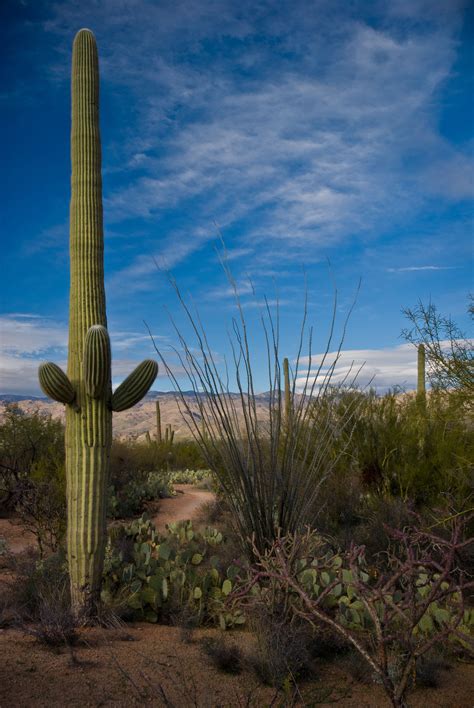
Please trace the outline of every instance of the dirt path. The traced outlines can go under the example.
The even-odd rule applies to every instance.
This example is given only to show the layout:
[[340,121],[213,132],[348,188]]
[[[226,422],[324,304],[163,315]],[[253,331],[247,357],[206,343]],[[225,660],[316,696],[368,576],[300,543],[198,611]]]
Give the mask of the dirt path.
[[[176,497],[160,500],[158,511],[153,512],[152,520],[158,530],[164,531],[167,524],[182,520],[195,520],[199,515],[202,505],[214,499],[214,493],[197,488],[193,485],[187,484],[176,484],[175,489],[177,493]],[[8,550],[15,554],[21,553],[31,546],[36,547],[36,540],[33,534],[25,529],[17,519],[12,517],[11,519],[0,519],[0,537],[6,540]]]
[[193,520],[197,518],[204,504],[213,500],[215,496],[212,492],[196,488],[194,485],[186,484],[175,484],[175,489],[177,493],[175,497],[161,500],[159,504],[159,510],[151,517],[158,531],[164,531],[167,524],[177,521],[184,520]]

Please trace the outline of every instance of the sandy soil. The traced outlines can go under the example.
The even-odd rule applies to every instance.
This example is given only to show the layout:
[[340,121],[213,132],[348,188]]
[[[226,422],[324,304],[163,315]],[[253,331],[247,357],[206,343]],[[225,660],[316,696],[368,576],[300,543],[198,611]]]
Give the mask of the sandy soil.
[[[270,705],[275,693],[274,689],[259,686],[254,674],[248,669],[236,677],[222,673],[213,666],[200,645],[205,636],[217,636],[219,630],[199,630],[194,633],[192,642],[183,642],[180,630],[174,627],[134,624],[120,630],[83,629],[79,644],[73,650],[56,653],[42,647],[32,638],[12,630],[0,631],[0,708],[80,706],[130,706],[147,705],[183,708],[194,706],[198,708],[251,706],[258,708]],[[306,705],[336,705],[346,708],[390,708],[380,686],[355,683],[343,670],[331,665],[322,665],[319,680],[300,686]],[[443,676],[441,685],[436,689],[419,689],[409,697],[412,708],[472,708],[474,692],[474,666],[459,665]],[[243,632],[232,632],[232,639],[245,649],[251,648],[252,636]],[[250,695],[253,702],[246,703]]]

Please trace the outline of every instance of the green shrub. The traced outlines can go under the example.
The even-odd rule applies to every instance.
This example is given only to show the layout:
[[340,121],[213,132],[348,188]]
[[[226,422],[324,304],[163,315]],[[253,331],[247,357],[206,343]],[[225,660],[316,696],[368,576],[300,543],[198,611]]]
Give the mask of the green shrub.
[[192,484],[196,485],[213,477],[213,475],[210,469],[198,469],[196,470],[187,468],[183,470],[177,470],[170,473],[169,478],[171,484]]
[[[335,509],[356,521],[358,500],[366,492],[387,497],[396,497],[419,506],[437,505],[448,496],[460,510],[468,507],[473,494],[474,442],[472,424],[459,398],[450,392],[433,391],[426,395],[426,405],[421,406],[414,395],[390,392],[380,397],[372,390],[368,393],[356,392],[339,392],[331,414],[331,422],[335,429],[340,429],[340,435],[334,437],[332,455],[336,457],[340,446],[342,453],[334,475],[335,481],[327,480],[326,496],[332,500],[332,491],[337,490]],[[354,410],[352,429],[342,427],[349,408]],[[326,528],[329,521],[335,528],[340,524],[336,515],[330,519],[326,518]],[[321,415],[320,407],[326,404],[322,401],[315,404],[314,415]],[[350,502],[344,512],[345,501]],[[359,490],[358,496],[351,493]]]
[[115,519],[128,518],[135,516],[143,511],[145,502],[173,496],[174,492],[167,473],[159,472],[147,472],[145,476],[140,475],[140,481],[130,480],[126,485],[119,489],[113,486],[109,486],[108,505],[108,516]]
[[38,413],[26,414],[17,406],[12,404],[5,407],[3,421],[0,426],[0,508],[12,510],[21,500],[22,494],[35,484],[48,483],[57,494],[65,496],[64,445],[64,428],[61,422]]

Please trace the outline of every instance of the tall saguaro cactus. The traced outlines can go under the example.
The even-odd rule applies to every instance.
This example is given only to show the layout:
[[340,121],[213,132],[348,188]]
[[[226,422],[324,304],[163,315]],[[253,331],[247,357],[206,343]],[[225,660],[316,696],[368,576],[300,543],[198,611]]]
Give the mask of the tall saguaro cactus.
[[152,359],[142,362],[112,395],[110,342],[107,329],[103,258],[103,232],[100,134],[99,129],[99,78],[97,46],[91,30],[83,29],[76,34],[73,47],[72,71],[71,186],[70,219],[70,309],[68,362],[67,375],[56,365],[50,362],[40,365],[39,378],[43,391],[53,399],[66,404],[67,541],[72,602],[75,612],[86,616],[94,613],[99,599],[106,538],[106,498],[112,430],[112,411],[124,410],[134,405],[144,396],[156,377],[158,366]]

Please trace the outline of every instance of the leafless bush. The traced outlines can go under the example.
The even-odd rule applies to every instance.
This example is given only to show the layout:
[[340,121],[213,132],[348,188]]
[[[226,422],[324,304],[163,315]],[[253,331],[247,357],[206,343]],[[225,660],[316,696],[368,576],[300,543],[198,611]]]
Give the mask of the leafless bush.
[[58,550],[64,537],[66,525],[66,501],[62,492],[52,480],[36,481],[29,479],[17,483],[17,501],[15,507],[24,528],[31,532],[36,538],[41,559],[47,550],[54,553]]
[[[380,681],[393,706],[399,708],[406,707],[406,695],[420,659],[450,639],[457,638],[467,649],[474,648],[469,632],[473,622],[465,613],[465,595],[474,585],[457,563],[459,553],[474,541],[463,536],[464,523],[461,516],[456,515],[447,522],[449,533],[442,535],[432,529],[421,528],[415,524],[410,528],[390,531],[398,544],[398,555],[390,555],[384,572],[370,574],[365,565],[363,547],[354,547],[339,556],[322,553],[322,541],[309,531],[304,537],[288,536],[276,540],[271,548],[262,554],[255,546],[254,551],[258,560],[251,573],[251,580],[239,591],[235,591],[230,601],[247,598],[249,602],[256,602],[249,593],[251,588],[265,583],[276,584],[285,590],[293,613],[314,626],[326,625],[341,636],[365,661]],[[346,609],[352,604],[351,620],[347,621]]]

